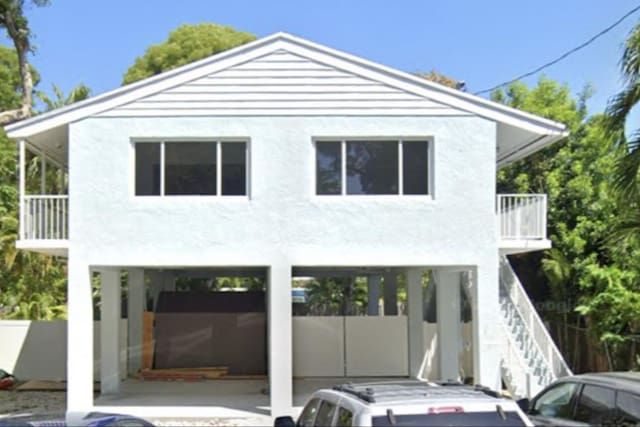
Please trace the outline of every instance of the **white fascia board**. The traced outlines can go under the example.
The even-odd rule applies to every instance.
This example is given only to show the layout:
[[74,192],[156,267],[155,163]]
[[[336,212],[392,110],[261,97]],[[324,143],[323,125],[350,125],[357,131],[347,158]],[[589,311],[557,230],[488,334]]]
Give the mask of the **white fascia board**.
[[284,33],[277,33],[272,35],[158,75],[114,90],[99,96],[10,125],[4,129],[11,138],[26,138],[34,134],[115,108],[133,101],[270,53],[282,49],[362,76],[413,93],[417,94],[447,105],[497,122],[501,122],[543,135],[566,135],[565,125],[469,94],[348,54]]

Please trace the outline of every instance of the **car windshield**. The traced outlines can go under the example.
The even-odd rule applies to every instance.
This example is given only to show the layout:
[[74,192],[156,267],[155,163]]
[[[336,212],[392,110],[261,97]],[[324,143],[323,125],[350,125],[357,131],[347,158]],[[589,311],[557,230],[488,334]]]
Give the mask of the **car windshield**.
[[525,426],[524,422],[520,417],[517,412],[503,412],[503,415],[496,411],[488,412],[475,412],[453,413],[431,414],[414,414],[372,417],[372,425],[376,427],[381,426],[474,426],[480,427],[503,426]]

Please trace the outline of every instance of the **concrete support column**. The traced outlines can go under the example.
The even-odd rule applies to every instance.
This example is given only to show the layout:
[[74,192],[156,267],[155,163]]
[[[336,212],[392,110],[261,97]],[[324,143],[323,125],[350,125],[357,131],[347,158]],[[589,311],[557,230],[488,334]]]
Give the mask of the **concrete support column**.
[[105,269],[100,271],[101,281],[101,323],[100,321],[101,339],[100,347],[101,355],[100,361],[101,391],[102,394],[115,394],[119,392],[121,375],[120,368],[120,342],[119,335],[121,312],[121,295],[120,272],[116,269]]
[[368,295],[368,301],[367,314],[370,316],[378,316],[379,314],[380,285],[380,276],[371,275],[367,277]]
[[80,256],[75,256],[74,251],[70,248],[68,262],[68,287],[67,354],[67,412],[85,412],[90,410],[93,405],[94,356],[93,347],[93,327],[94,323],[91,274],[89,266]]
[[144,272],[148,275],[149,281],[150,299],[151,297],[152,307],[153,311],[155,311],[160,293],[163,289],[164,285],[162,274],[160,271],[154,270]]
[[292,299],[291,285],[292,279],[291,266],[286,263],[271,265],[268,275],[268,322],[269,370],[271,415],[275,416],[292,415]]
[[436,274],[436,287],[437,311],[440,376],[442,380],[458,380],[460,370],[459,361],[461,349],[461,325],[460,294],[461,272],[439,271]]
[[389,316],[393,315],[394,316],[398,315],[397,296],[397,277],[395,272],[391,272],[389,273],[385,273],[384,278],[384,315]]
[[127,300],[128,304],[127,308],[128,318],[128,373],[132,374],[136,373],[141,369],[142,365],[143,327],[143,313],[145,309],[145,300],[146,298],[144,278],[144,269],[140,268],[130,268],[128,271],[128,296]]
[[407,277],[408,331],[409,371],[410,377],[422,378],[424,352],[423,299],[422,284],[422,279],[423,271],[420,269],[408,269],[406,273]]
[[499,285],[497,252],[491,262],[480,265],[472,273],[473,328],[473,342],[474,356],[473,360],[474,374],[474,382],[491,388],[495,390],[500,390],[501,382],[500,364],[501,356],[501,340],[499,311]]

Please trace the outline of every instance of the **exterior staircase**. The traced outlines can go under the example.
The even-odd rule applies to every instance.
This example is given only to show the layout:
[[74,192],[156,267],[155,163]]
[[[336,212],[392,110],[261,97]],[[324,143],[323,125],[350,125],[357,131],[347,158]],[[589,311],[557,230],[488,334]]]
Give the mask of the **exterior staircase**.
[[512,396],[525,397],[530,398],[556,379],[564,376],[573,375],[528,297],[505,255],[500,257],[500,288],[499,299],[501,311],[501,326],[504,330],[502,348],[501,372],[503,380]]

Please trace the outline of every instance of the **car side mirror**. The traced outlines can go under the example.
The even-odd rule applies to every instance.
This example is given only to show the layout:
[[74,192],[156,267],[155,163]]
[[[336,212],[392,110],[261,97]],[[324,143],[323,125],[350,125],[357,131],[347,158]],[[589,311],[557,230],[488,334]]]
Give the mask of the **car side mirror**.
[[295,427],[295,423],[294,419],[290,416],[283,416],[275,418],[274,423],[274,427]]
[[527,398],[523,398],[516,401],[517,404],[523,412],[528,413],[529,411],[530,404],[530,400]]

